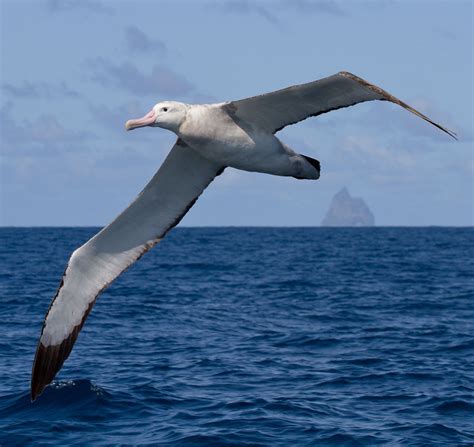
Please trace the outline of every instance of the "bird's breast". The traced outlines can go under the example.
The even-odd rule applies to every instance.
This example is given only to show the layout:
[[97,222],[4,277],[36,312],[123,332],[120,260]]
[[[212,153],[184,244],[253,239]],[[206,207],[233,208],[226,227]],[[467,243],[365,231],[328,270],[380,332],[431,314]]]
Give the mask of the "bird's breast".
[[180,130],[180,136],[187,144],[207,158],[215,161],[223,165],[242,169],[246,169],[258,160],[265,156],[265,152],[275,150],[276,138],[272,135],[260,132],[236,122],[226,113],[217,109],[197,110]]

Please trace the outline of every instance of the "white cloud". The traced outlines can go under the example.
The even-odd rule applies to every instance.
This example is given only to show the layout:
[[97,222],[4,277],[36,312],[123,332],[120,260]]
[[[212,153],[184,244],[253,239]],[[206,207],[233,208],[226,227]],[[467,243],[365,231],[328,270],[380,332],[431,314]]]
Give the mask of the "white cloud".
[[47,9],[51,12],[57,13],[61,12],[78,11],[83,11],[93,13],[106,14],[110,14],[115,13],[113,9],[110,5],[111,1],[106,3],[96,0],[48,0],[46,4]]
[[194,86],[186,79],[172,70],[162,65],[155,64],[149,73],[141,72],[132,62],[126,62],[119,64],[112,63],[104,58],[101,57],[87,61],[92,73],[92,79],[101,85],[108,88],[113,87],[125,90],[135,95],[142,95],[153,96],[155,99],[159,95],[182,96],[188,94],[194,90]]
[[146,53],[157,53],[162,54],[166,51],[166,47],[164,43],[160,40],[155,38],[151,38],[145,33],[136,26],[129,26],[125,31],[125,35],[126,43],[128,50],[133,53],[135,52]]
[[35,99],[44,98],[49,99],[61,97],[76,98],[80,96],[78,92],[68,86],[64,81],[59,84],[55,84],[43,82],[33,82],[24,80],[20,83],[3,83],[2,88],[6,94],[16,99]]

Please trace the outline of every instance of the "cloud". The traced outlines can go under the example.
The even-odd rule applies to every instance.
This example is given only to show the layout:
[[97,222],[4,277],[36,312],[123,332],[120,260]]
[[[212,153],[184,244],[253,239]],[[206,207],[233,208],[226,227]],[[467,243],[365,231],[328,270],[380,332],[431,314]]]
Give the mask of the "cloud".
[[98,58],[89,61],[92,72],[92,79],[105,87],[113,87],[125,90],[135,95],[149,95],[155,98],[159,95],[180,96],[188,94],[194,90],[194,86],[183,77],[171,70],[161,65],[155,65],[149,74],[143,73],[133,64],[129,62],[118,64],[111,63],[103,58]]
[[[426,143],[441,143],[450,144],[454,142],[452,138],[429,123],[397,105],[386,101],[373,101],[321,115],[315,120],[308,120],[309,125],[320,128],[324,127],[327,132],[340,132],[342,126],[348,131],[363,132],[374,136],[383,135],[392,139],[398,139],[411,146],[420,145],[420,139],[425,140],[421,147],[429,148]],[[472,140],[472,132],[457,125],[451,112],[440,108],[431,100],[419,96],[406,100],[407,104],[424,114],[440,125],[449,129],[457,134],[460,141],[467,141]]]
[[[373,104],[366,114],[360,115],[361,125],[366,125],[379,132],[385,132],[389,130],[400,135],[406,140],[408,138],[413,142],[413,137],[424,138],[433,142],[446,143],[453,143],[452,138],[422,119],[394,104],[377,102]],[[408,99],[407,103],[414,108],[432,119],[436,122],[460,135],[462,140],[467,137],[466,131],[458,128],[453,121],[452,115],[447,111],[442,110],[434,104],[431,100],[421,97]]]
[[447,28],[441,27],[433,27],[433,32],[444,39],[453,41],[458,39],[457,38],[457,34],[451,30]]
[[212,4],[213,8],[217,7],[221,10],[228,13],[235,13],[245,15],[254,14],[261,17],[274,24],[279,22],[279,20],[267,6],[262,3],[249,1],[250,0],[233,0],[220,3],[222,2]]
[[161,54],[166,51],[166,47],[164,43],[157,39],[152,39],[148,36],[136,26],[129,26],[125,31],[125,36],[127,48],[132,52],[151,53],[156,52]]
[[371,165],[375,164],[379,170],[384,169],[390,172],[402,169],[411,169],[415,163],[412,153],[402,149],[389,147],[388,143],[383,143],[371,137],[356,135],[350,135],[342,139],[340,145],[340,149],[344,154],[344,158],[349,157],[361,164]]
[[[94,126],[98,126],[112,135],[117,138],[117,143],[128,137],[124,127],[125,122],[129,119],[142,116],[152,107],[149,103],[145,107],[138,101],[130,101],[125,103],[108,105],[100,104],[90,104],[89,108]],[[133,141],[145,142],[148,143],[152,141],[156,142],[157,138],[163,135],[161,132],[149,132],[153,129],[143,129],[139,132],[133,133]]]
[[128,119],[138,117],[145,114],[146,111],[140,108],[138,101],[133,102],[128,102],[124,104],[118,105],[112,108],[102,104],[100,105],[91,104],[89,107],[94,121],[102,127],[112,132],[124,134],[124,124]]
[[336,16],[342,16],[346,14],[344,10],[340,7],[338,3],[332,0],[282,0],[269,3],[258,2],[247,0],[234,0],[211,4],[213,8],[219,8],[222,12],[246,15],[256,15],[261,17],[273,24],[282,24],[278,14],[280,13],[297,12],[305,14],[319,14],[319,13]]
[[0,126],[2,138],[2,154],[6,156],[15,157],[20,157],[26,155],[37,155],[41,156],[57,152],[70,147],[74,144],[81,143],[95,136],[90,132],[70,130],[65,128],[53,115],[47,114],[43,114],[32,120],[26,119],[17,120],[14,116],[12,103],[6,103],[0,110]]
[[310,13],[316,14],[321,13],[338,16],[346,15],[346,13],[339,5],[336,1],[328,0],[288,0],[280,2],[281,7],[286,9],[290,9],[297,10],[305,14]]
[[71,88],[64,82],[62,82],[58,85],[54,85],[50,83],[42,82],[32,82],[24,80],[23,82],[18,84],[6,83],[2,83],[2,88],[6,94],[17,99],[25,98],[28,99],[40,99],[44,98],[49,99],[61,97],[75,98],[79,98],[79,93]]
[[48,0],[46,4],[48,11],[56,13],[58,12],[79,11],[83,11],[95,13],[106,14],[110,14],[115,11],[109,6],[97,0]]

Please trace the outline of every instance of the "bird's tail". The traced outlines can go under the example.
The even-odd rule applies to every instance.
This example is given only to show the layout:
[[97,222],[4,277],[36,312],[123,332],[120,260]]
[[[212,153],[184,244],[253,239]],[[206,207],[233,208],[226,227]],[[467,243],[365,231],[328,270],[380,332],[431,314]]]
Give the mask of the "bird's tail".
[[308,175],[301,178],[308,179],[318,179],[320,176],[321,168],[319,160],[300,154],[303,159],[309,164],[308,169],[307,168]]

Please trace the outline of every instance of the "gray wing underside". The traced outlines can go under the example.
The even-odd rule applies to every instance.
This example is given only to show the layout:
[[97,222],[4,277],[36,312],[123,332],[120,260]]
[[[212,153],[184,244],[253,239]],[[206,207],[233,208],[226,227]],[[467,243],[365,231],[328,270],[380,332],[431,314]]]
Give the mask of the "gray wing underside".
[[364,102],[376,100],[389,101],[402,107],[445,132],[452,137],[456,138],[455,133],[436,123],[429,118],[384,90],[348,72],[340,72],[340,73],[309,83],[294,86],[266,94],[231,102],[228,104],[230,112],[234,114],[240,119],[253,124],[268,132],[275,133],[287,126],[311,117]]

